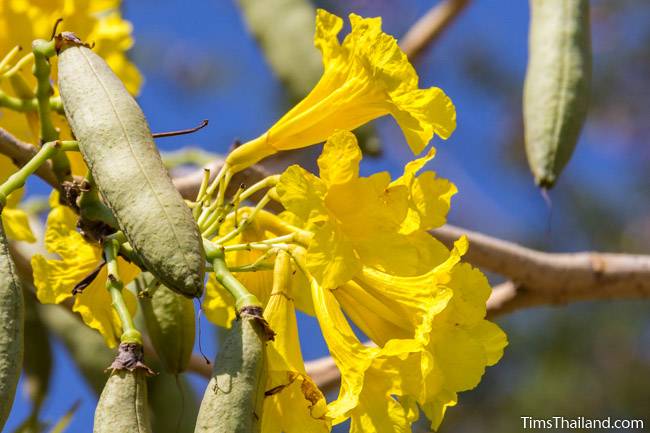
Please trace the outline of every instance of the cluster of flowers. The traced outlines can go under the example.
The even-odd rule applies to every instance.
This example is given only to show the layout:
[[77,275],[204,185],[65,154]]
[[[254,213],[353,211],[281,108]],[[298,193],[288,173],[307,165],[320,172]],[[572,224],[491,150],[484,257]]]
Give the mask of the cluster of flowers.
[[[279,247],[289,253],[296,271],[281,291],[273,291],[273,271],[237,272],[238,279],[264,304],[264,316],[278,336],[267,345],[268,363],[267,389],[277,390],[265,399],[263,432],[329,432],[332,425],[351,419],[351,432],[406,432],[422,411],[437,429],[447,408],[456,404],[458,392],[476,387],[486,367],[499,361],[507,341],[504,332],[484,318],[490,287],[483,273],[460,261],[468,246],[465,237],[458,240],[451,251],[429,234],[429,230],[444,224],[456,186],[423,167],[436,155],[433,148],[404,167],[403,175],[393,181],[386,172],[361,177],[358,170],[362,155],[352,130],[375,118],[390,114],[397,122],[414,154],[422,153],[434,135],[447,139],[456,127],[455,108],[440,88],[420,89],[416,72],[393,38],[381,31],[381,19],[350,16],[351,30],[341,43],[338,38],[344,21],[320,9],[317,13],[315,43],[323,55],[324,74],[312,92],[265,133],[234,150],[225,161],[233,174],[276,152],[325,142],[317,176],[294,164],[275,181],[273,197],[285,210],[278,215],[259,209],[242,208],[234,211],[235,219],[247,213],[256,215],[232,237],[233,219],[226,219],[215,239],[229,239],[223,245],[239,245],[286,237],[287,243],[266,249],[234,248],[225,258],[232,269],[258,262]],[[69,6],[67,25],[97,43],[96,49],[135,92],[141,78],[122,53],[131,46],[130,28],[114,8],[118,2],[52,2],[51,11],[20,1],[4,2],[0,27],[25,45],[53,22],[52,16]],[[56,259],[35,255],[32,260],[38,299],[45,303],[59,303],[72,296],[72,288],[100,264],[101,250],[76,231],[77,215],[52,197],[44,243]],[[342,377],[338,398],[329,403],[305,371],[299,343],[296,310],[315,316]],[[106,275],[101,275],[75,299],[73,309],[79,312],[87,325],[99,331],[111,348],[118,343],[122,328],[103,284]],[[210,275],[203,306],[208,319],[227,328],[236,315],[232,296]],[[33,240],[25,215],[6,210],[2,216],[9,235],[17,239]],[[140,272],[136,266],[120,260],[120,274],[126,284]],[[135,295],[125,290],[125,302],[133,315],[136,310]],[[353,325],[370,339],[366,344],[358,340]],[[85,168],[80,162],[72,167],[82,176]],[[14,208],[20,197],[13,197],[7,208]],[[87,4],[87,10],[74,9],[80,3]]]

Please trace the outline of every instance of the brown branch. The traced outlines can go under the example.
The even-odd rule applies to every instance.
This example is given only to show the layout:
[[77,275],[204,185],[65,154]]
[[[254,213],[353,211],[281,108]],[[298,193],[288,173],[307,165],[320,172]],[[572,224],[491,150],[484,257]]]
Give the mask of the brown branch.
[[503,314],[518,309],[541,305],[554,305],[587,300],[628,299],[650,298],[650,256],[625,254],[590,252],[564,253],[548,253],[534,250],[506,241],[448,225],[433,231],[434,236],[449,246],[463,233],[469,237],[470,247],[465,259],[477,267],[503,275],[511,281],[496,287],[489,304],[491,315]]
[[469,0],[442,0],[433,7],[414,24],[401,39],[399,43],[402,49],[412,61],[418,57],[423,51],[427,47],[433,42],[438,39],[441,35],[469,4]]
[[[20,167],[24,165],[37,153],[38,149],[31,144],[23,142],[4,129],[0,127],[0,153],[5,155],[12,159],[14,163]],[[56,189],[60,189],[60,185],[52,169],[52,165],[49,160],[37,170],[36,174],[49,184]]]

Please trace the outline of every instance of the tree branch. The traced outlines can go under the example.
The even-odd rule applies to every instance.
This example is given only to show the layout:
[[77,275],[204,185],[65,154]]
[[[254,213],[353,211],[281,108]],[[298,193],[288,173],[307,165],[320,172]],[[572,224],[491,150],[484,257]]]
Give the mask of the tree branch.
[[541,305],[555,305],[586,300],[631,299],[650,298],[650,256],[625,254],[590,252],[564,253],[548,253],[534,250],[506,241],[448,225],[433,231],[433,235],[449,247],[462,233],[468,236],[470,246],[465,259],[477,267],[503,275],[511,281],[495,287],[493,294],[488,304],[490,316],[507,313],[517,309]]
[[469,5],[469,0],[444,0],[439,2],[417,21],[413,25],[400,40],[399,44],[402,49],[412,61],[418,57],[423,51],[427,47],[439,37],[461,13]]
[[[17,166],[22,167],[38,152],[38,148],[28,143],[23,142],[4,129],[0,127],[0,153],[5,155],[12,159]],[[53,171],[51,162],[47,161],[35,173],[55,189],[60,189],[60,185]]]

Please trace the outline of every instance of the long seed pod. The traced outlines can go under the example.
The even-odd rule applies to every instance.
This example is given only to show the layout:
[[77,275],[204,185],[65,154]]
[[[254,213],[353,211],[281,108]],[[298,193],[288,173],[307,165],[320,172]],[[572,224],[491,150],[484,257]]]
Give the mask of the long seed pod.
[[530,0],[530,10],[529,57],[524,88],[523,109],[527,157],[537,185],[543,188],[551,188],[573,153],[587,113],[591,73],[591,59],[589,9],[589,0]]
[[116,432],[127,433],[147,433],[151,431],[149,424],[147,402],[146,381],[145,372],[140,370],[131,371],[127,370],[120,370],[112,374],[109,378],[100,397],[95,413],[93,433],[112,433]]
[[165,286],[159,284],[151,274],[143,273],[142,278],[148,296],[140,296],[140,302],[147,330],[153,346],[160,359],[165,371],[172,374],[178,374],[185,370],[190,360],[194,344],[195,334],[195,314],[193,301],[172,291]]
[[3,227],[0,220],[0,429],[1,431],[9,415],[13,402],[17,385],[21,372],[23,355],[24,317],[24,305],[21,285],[12,259],[9,250]]
[[80,150],[105,201],[112,211],[126,237],[149,271],[168,287],[187,297],[196,297],[202,294],[205,261],[200,234],[191,212],[174,186],[154,144],[148,124],[139,106],[104,60],[69,34],[62,37],[58,66],[58,83],[67,119],[79,143]]
[[242,313],[240,320],[234,322],[216,359],[212,377],[207,386],[198,414],[195,433],[260,433],[261,423],[265,381],[264,373],[265,369],[264,331],[257,317]]
[[93,433],[151,433],[151,428],[148,414],[146,378],[149,371],[142,363],[142,347],[134,344],[121,344],[118,355],[111,367],[113,370],[102,392],[95,410]]
[[148,380],[148,393],[153,431],[157,433],[193,433],[199,406],[198,397],[187,379],[183,375],[175,376],[163,371]]

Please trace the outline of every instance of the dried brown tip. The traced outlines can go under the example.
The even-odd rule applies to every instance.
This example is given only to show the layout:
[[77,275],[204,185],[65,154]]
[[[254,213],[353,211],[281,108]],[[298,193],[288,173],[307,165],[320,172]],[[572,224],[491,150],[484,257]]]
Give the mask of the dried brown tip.
[[64,31],[54,37],[55,41],[56,41],[55,46],[56,52],[59,53],[65,49],[72,46],[82,46],[87,48],[91,48],[95,44],[92,45],[85,43],[78,37],[72,32]]
[[110,370],[112,375],[116,371],[123,370],[127,370],[132,372],[138,369],[143,369],[146,375],[155,375],[154,371],[144,364],[143,346],[135,343],[121,343],[119,347],[117,356],[111,365],[107,370]]
[[239,316],[243,319],[249,319],[255,321],[260,327],[264,337],[266,341],[273,341],[276,334],[272,329],[266,320],[263,316],[263,311],[261,307],[255,306],[246,306],[240,309]]

